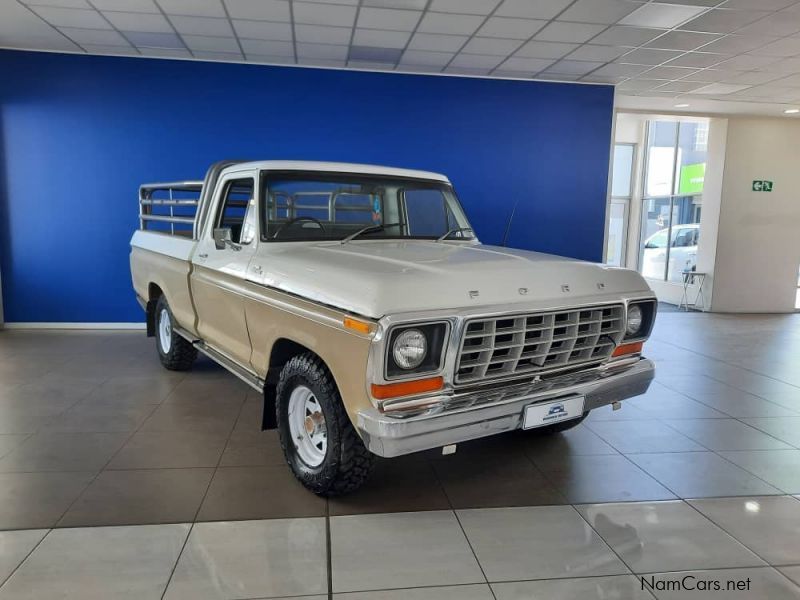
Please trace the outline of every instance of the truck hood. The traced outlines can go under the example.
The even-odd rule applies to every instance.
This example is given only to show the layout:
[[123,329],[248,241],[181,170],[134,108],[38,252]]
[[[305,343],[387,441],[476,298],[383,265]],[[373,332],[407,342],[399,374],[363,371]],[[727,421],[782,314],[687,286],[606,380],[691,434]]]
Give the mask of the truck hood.
[[515,305],[536,307],[559,306],[617,298],[622,294],[649,292],[649,287],[637,272],[541,253],[484,245],[416,240],[400,241],[355,241],[345,244],[335,242],[270,244],[253,258],[253,262],[261,265],[263,273],[252,280],[257,282],[351,312],[376,319],[385,315],[421,311]]

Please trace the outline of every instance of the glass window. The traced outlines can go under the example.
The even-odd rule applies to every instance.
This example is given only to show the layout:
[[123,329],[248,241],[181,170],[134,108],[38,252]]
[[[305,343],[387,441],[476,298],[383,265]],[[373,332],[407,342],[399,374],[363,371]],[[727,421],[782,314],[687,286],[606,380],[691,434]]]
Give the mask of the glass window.
[[[217,228],[227,228],[231,230],[231,240],[235,243],[242,243],[243,232],[246,214],[250,205],[253,194],[254,184],[253,179],[244,179],[232,180],[226,184],[223,201],[216,224]],[[243,243],[249,243],[249,239]]]
[[614,152],[612,170],[612,189],[611,193],[612,197],[631,197],[631,189],[634,152],[635,146],[632,144],[616,144],[614,147]]
[[624,263],[624,244],[627,231],[627,202],[622,201],[612,200],[609,213],[608,241],[607,246],[606,264],[617,266],[622,266]]
[[696,270],[697,250],[700,239],[700,221],[707,153],[708,123],[703,121],[654,121],[649,123],[645,181],[645,194],[642,207],[640,270],[645,277],[675,282],[683,282],[683,272]]
[[[439,182],[353,174],[328,174],[308,172],[265,173],[262,236],[267,241],[341,240],[366,228],[371,228],[358,236],[363,239],[386,238],[437,238],[454,229],[470,227],[450,186]],[[471,232],[458,232],[451,237],[472,239]]]

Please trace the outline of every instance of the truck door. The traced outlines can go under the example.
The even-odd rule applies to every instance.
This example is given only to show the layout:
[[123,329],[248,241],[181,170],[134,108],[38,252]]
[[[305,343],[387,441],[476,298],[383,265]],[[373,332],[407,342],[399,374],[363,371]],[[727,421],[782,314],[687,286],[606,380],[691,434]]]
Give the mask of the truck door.
[[[251,348],[245,317],[245,302],[242,292],[248,266],[257,245],[256,230],[255,174],[252,170],[226,174],[219,180],[205,224],[192,259],[193,267],[190,285],[197,315],[197,330],[200,336],[208,345],[245,366],[249,365]],[[219,233],[226,229],[226,241],[221,245],[214,238],[215,229]]]

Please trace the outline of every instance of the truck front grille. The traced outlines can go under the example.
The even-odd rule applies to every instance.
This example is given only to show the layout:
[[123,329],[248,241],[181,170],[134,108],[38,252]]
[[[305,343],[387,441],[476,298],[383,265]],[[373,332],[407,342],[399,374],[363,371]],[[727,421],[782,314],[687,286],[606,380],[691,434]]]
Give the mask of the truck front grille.
[[455,384],[462,384],[514,375],[543,372],[569,367],[583,363],[597,363],[607,359],[622,339],[624,307],[622,304],[474,319],[466,322],[456,366]]

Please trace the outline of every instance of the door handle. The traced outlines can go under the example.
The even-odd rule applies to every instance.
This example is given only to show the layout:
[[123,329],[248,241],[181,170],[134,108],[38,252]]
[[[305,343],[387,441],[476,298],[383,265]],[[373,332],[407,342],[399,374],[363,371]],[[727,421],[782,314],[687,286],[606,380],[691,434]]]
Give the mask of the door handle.
[[252,268],[255,273],[260,274],[263,272],[263,269],[261,265],[257,265],[257,264],[252,267]]
[[198,253],[198,258],[203,259],[209,258],[207,253],[200,253],[199,255]]

